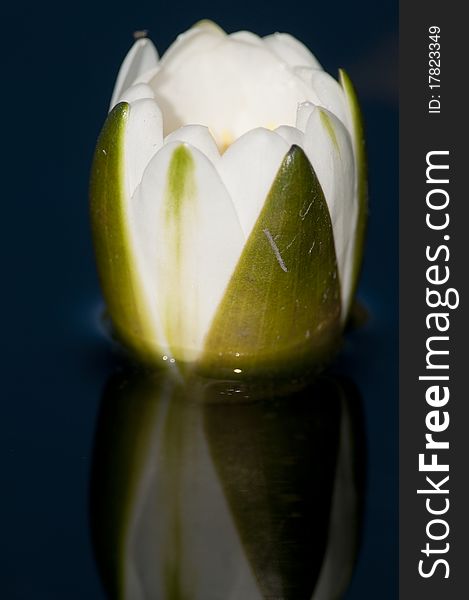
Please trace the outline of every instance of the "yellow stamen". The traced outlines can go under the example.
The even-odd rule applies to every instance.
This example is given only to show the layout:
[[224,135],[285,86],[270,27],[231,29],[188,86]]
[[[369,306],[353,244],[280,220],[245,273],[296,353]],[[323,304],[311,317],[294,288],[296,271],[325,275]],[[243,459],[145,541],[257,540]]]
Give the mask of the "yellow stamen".
[[227,130],[223,130],[220,137],[219,146],[222,155],[231,144],[234,140],[234,137],[231,132]]

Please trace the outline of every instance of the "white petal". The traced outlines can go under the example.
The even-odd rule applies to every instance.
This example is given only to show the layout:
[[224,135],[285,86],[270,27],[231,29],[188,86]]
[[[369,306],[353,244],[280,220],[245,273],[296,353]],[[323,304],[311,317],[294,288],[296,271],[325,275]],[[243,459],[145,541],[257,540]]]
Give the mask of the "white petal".
[[[257,127],[273,129],[281,125],[294,125],[298,103],[309,99],[312,93],[312,87],[306,84],[286,65],[262,45],[253,44],[228,36],[221,37],[201,31],[197,36],[193,32],[184,50],[179,52],[167,64],[163,56],[161,63],[162,67],[151,82],[157,100],[163,111],[166,134],[188,123],[205,125],[209,127],[220,148],[224,149],[246,132]],[[198,41],[200,36],[203,40],[202,49]]]
[[314,92],[311,87],[312,77],[312,72],[317,70],[310,67],[302,66],[298,66],[293,68],[296,75],[301,78],[304,83],[311,88],[311,93],[312,91],[313,97],[309,99],[312,100],[315,104],[319,103],[317,96]]
[[353,153],[350,136],[346,128],[340,120],[324,108],[317,107],[312,113],[306,126],[304,147],[307,155],[315,171],[324,193],[328,206],[332,222],[342,295],[342,315],[347,315],[350,301],[354,234],[356,226],[358,211],[358,205],[354,191],[355,185],[354,162]]
[[117,99],[116,104],[120,102],[124,102],[131,103],[141,99],[154,99],[154,93],[151,87],[143,83],[138,83],[140,84],[135,84],[125,90],[121,96]]
[[171,353],[177,359],[190,362],[196,359],[203,346],[204,338],[243,248],[244,238],[231,200],[212,163],[198,150],[186,144],[173,143],[164,145],[149,164],[133,199],[134,229],[141,245],[143,269],[163,323],[163,331]]
[[189,30],[179,35],[176,40],[167,50],[162,57],[160,63],[163,68],[168,71],[176,70],[185,63],[187,59],[202,52],[210,51],[226,37],[225,31],[209,21],[201,21]]
[[279,135],[286,141],[289,146],[296,145],[303,149],[304,139],[304,133],[295,127],[282,125],[274,131]]
[[235,40],[257,46],[262,46],[263,42],[262,38],[255,34],[251,32],[247,31],[239,31],[231,34],[228,36],[233,40]]
[[296,124],[296,128],[301,131],[305,132],[308,121],[311,115],[316,108],[315,104],[308,101],[299,104],[297,108]]
[[340,119],[345,126],[349,129],[346,105],[346,101],[343,89],[335,79],[327,73],[323,71],[319,71],[311,70],[311,84],[315,93],[320,101],[317,103],[324,107],[330,112]]
[[158,64],[158,54],[156,49],[152,42],[147,38],[143,38],[136,41],[126,56],[120,68],[111,100],[110,109],[117,103],[117,99],[124,93],[127,88],[131,86],[140,75],[153,68]]
[[348,112],[347,110],[345,94],[340,84],[331,76],[326,72],[306,67],[296,67],[295,72],[310,88],[308,99],[309,102],[304,104],[298,112],[297,122],[296,126],[303,130],[309,117],[308,112],[311,108],[311,104],[322,106],[339,118],[350,132]]
[[130,111],[124,138],[124,158],[126,181],[129,196],[131,196],[140,182],[145,168],[162,145],[163,141],[163,128],[161,112],[156,102],[150,99],[141,99],[130,103]]
[[144,72],[141,74],[134,80],[133,85],[139,84],[141,83],[145,84],[149,84],[161,68],[159,62],[155,67],[149,70]]
[[321,65],[307,47],[298,40],[289,34],[283,33],[274,33],[263,38],[265,45],[276,55],[292,67],[301,66],[306,66],[318,69],[322,69]]
[[366,159],[363,142],[363,135],[360,112],[360,108],[357,103],[357,99],[351,82],[346,73],[340,70],[341,87],[343,91],[344,97],[347,126],[351,135],[354,152],[356,173],[357,175],[357,194],[359,193],[358,188],[362,182],[358,180],[367,176],[365,174],[366,169],[365,165]]
[[257,128],[247,133],[241,137],[226,150],[218,165],[219,172],[235,206],[245,237],[248,237],[258,217],[282,161],[290,146],[280,135],[262,128]]
[[201,125],[187,125],[176,130],[167,136],[164,141],[165,144],[175,142],[183,142],[187,143],[201,151],[215,166],[218,162],[220,155],[216,143],[208,128]]

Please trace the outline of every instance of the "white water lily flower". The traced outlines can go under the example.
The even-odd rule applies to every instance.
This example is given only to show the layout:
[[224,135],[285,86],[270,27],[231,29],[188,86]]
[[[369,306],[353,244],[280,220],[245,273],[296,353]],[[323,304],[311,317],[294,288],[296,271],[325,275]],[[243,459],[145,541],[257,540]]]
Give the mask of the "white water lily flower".
[[321,360],[341,331],[351,305],[362,255],[366,204],[366,184],[362,128],[356,97],[348,77],[341,71],[339,83],[326,73],[306,47],[290,35],[278,33],[262,38],[245,31],[228,35],[211,22],[201,22],[177,38],[161,59],[149,38],[136,41],[120,68],[111,103],[111,110],[98,142],[92,171],[91,204],[94,236],[99,273],[110,316],[121,339],[145,358],[195,364],[209,374],[268,373]]

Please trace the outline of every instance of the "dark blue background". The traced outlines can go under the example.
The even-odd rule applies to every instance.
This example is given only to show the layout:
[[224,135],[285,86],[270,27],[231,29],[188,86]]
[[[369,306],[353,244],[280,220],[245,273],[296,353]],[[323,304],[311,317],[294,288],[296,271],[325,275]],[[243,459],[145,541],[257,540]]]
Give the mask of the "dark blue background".
[[93,259],[88,220],[87,181],[94,143],[105,116],[117,69],[131,43],[133,30],[146,28],[162,53],[176,35],[201,18],[209,16],[228,31],[247,29],[263,35],[278,30],[290,32],[311,47],[326,69],[333,73],[342,65],[349,73],[359,89],[366,121],[370,171],[370,220],[367,252],[359,295],[372,315],[365,328],[349,336],[339,367],[354,378],[363,396],[368,450],[368,481],[363,545],[348,599],[397,598],[397,204],[397,95],[396,86],[397,4],[396,0],[351,2],[283,2],[255,0],[228,3],[195,1],[163,3],[148,0],[101,2],[85,0],[78,4],[20,4],[3,14],[2,155],[3,174],[2,215],[2,366],[1,472],[2,538],[0,564],[2,598],[45,600],[103,599],[90,545],[87,508],[89,471],[95,421],[102,387],[113,365],[105,342],[96,330],[101,299]]

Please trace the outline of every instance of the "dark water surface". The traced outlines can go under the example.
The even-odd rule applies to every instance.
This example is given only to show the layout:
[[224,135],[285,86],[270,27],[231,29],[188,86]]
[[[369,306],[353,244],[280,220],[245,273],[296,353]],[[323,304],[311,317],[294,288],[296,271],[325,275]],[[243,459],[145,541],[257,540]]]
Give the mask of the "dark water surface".
[[[2,466],[2,543],[0,553],[1,598],[24,600],[100,600],[106,597],[97,566],[112,589],[124,555],[132,558],[140,572],[148,573],[148,557],[163,551],[151,535],[155,522],[148,524],[148,501],[163,507],[154,479],[162,478],[190,503],[157,513],[174,545],[160,566],[170,587],[191,556],[197,556],[202,570],[222,559],[213,550],[218,542],[233,550],[231,539],[238,539],[237,556],[219,566],[212,589],[223,589],[231,579],[253,590],[248,574],[254,572],[265,597],[305,598],[320,572],[327,545],[341,427],[347,397],[363,414],[350,438],[366,444],[364,490],[361,469],[349,471],[356,509],[344,525],[348,540],[355,540],[354,524],[362,523],[360,549],[347,600],[397,598],[397,113],[394,64],[396,56],[397,8],[396,3],[290,4],[260,1],[231,4],[200,2],[159,6],[155,3],[85,2],[79,4],[9,7],[5,82],[13,82],[4,97],[4,150],[8,162],[5,176],[3,228],[3,386],[0,443]],[[364,327],[349,334],[343,350],[321,388],[297,399],[294,411],[281,402],[228,408],[230,429],[220,407],[171,403],[174,408],[161,422],[151,412],[168,403],[152,385],[136,384],[131,374],[116,370],[115,360],[98,326],[101,305],[88,226],[87,181],[94,142],[105,115],[115,74],[135,29],[147,28],[162,51],[178,33],[203,16],[214,18],[229,31],[245,28],[264,34],[277,30],[289,31],[309,45],[330,72],[343,65],[355,81],[362,98],[366,123],[370,169],[370,221],[366,257],[359,296],[371,315]],[[159,431],[150,436],[169,448],[145,495],[138,485],[152,450],[144,447],[139,458],[121,448],[115,455],[105,453],[114,432],[123,430],[121,384],[154,416],[143,423]],[[196,477],[183,469],[188,448],[177,441],[185,431],[193,450]],[[200,551],[191,521],[207,528],[207,545]],[[131,539],[139,527],[151,540],[137,549]],[[213,519],[199,517],[211,502]],[[319,480],[325,495],[317,497],[313,481]],[[344,565],[356,550],[343,547]],[[198,587],[198,598],[212,600],[207,590]],[[177,541],[185,535],[184,559]],[[141,423],[122,436],[136,436]],[[115,529],[123,514],[127,529]],[[138,519],[130,519],[144,498]],[[249,472],[257,474],[253,482],[244,479]],[[244,591],[234,599],[250,600]],[[264,540],[255,535],[260,523]]]

